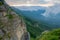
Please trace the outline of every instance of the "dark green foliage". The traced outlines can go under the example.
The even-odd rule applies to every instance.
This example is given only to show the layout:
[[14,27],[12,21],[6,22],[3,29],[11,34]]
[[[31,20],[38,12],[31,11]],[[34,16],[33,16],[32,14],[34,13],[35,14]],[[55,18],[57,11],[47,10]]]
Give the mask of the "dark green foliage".
[[2,1],[1,3],[0,1],[0,6],[3,5]]
[[39,38],[39,40],[60,40],[60,29],[54,29],[56,30],[49,31],[42,34]]
[[11,14],[9,14],[5,15],[9,18],[7,19],[13,19],[13,15]]
[[32,40],[33,39],[34,40],[39,36],[40,36],[43,31],[45,30],[49,30],[51,28],[49,27],[43,23],[42,25],[42,23],[38,23],[35,21],[30,20],[26,18],[25,17],[25,21],[27,28],[28,32],[30,33],[31,39]]

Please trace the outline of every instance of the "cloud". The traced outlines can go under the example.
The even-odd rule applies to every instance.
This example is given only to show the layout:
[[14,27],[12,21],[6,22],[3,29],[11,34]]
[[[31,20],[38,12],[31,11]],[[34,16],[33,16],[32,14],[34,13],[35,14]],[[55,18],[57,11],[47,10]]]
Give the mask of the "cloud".
[[59,15],[60,15],[60,4],[58,4],[51,7],[47,8],[46,7],[46,12],[43,14],[42,15],[46,17],[54,16]]
[[10,3],[13,3],[11,2],[16,3],[26,3],[27,1],[31,1],[29,2],[35,4],[33,3],[38,4],[40,3],[40,4],[51,3],[49,2],[56,3],[60,3],[60,0],[4,0]]
[[43,0],[46,2],[51,2],[56,3],[60,3],[60,0]]
[[22,2],[27,3],[25,2],[30,1],[32,3],[45,3],[49,2],[60,3],[60,0],[5,0],[8,2],[17,2],[18,3],[19,2],[24,3]]
[[[27,5],[28,3],[28,5],[32,4],[36,5],[34,4],[38,5],[37,4],[44,6],[50,6],[56,3],[60,3],[60,0],[4,0],[10,5],[19,5],[23,4]],[[47,4],[49,5],[46,5]]]

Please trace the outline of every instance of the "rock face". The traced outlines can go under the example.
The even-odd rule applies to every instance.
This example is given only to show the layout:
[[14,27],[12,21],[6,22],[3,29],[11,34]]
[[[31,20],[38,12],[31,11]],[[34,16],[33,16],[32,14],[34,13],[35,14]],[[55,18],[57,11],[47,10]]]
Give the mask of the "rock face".
[[[28,32],[26,31],[26,25],[25,25],[23,18],[14,12],[13,10],[10,9],[10,8],[7,8],[7,6],[4,6],[4,5],[0,6],[1,10],[0,10],[0,40],[23,40],[22,36],[25,36],[23,34]],[[6,8],[7,8],[7,9]],[[22,39],[21,39],[22,38]]]

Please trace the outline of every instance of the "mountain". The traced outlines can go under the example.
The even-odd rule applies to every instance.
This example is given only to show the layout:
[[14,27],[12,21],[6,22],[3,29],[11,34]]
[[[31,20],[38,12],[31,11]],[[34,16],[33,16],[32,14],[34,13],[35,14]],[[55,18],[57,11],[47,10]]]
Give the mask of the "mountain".
[[47,31],[43,32],[41,36],[36,39],[39,40],[60,40],[60,27],[59,29],[55,29],[50,31]]
[[[60,24],[59,20],[60,22],[60,17],[59,19],[60,15],[60,9],[59,11],[60,7],[60,4],[55,4],[54,6],[48,7],[36,6],[29,6],[31,7],[27,6],[16,6],[11,8],[15,9],[15,11],[24,16],[31,19],[32,20],[39,22],[41,21],[47,23],[47,24],[52,26],[55,27],[57,26],[57,28],[60,27],[59,23]],[[19,13],[20,12],[22,13]]]
[[23,16],[26,24],[27,29],[30,34],[31,38],[31,40],[36,40],[36,38],[40,36],[42,32],[46,31],[47,30],[51,30],[56,28],[60,28],[60,17],[59,19],[60,15],[60,5],[58,4],[55,5],[50,7],[46,7],[32,6],[29,7],[25,6],[20,6],[22,7],[19,6],[15,7],[17,6],[11,8],[15,10],[13,11],[16,11],[18,14]]
[[[21,7],[12,7],[12,9],[14,9],[17,13],[21,14],[21,15],[31,19],[32,20],[39,21],[44,19],[45,20],[44,16],[40,15],[43,14],[46,10],[45,11],[46,8],[45,7],[35,6],[26,7],[28,6],[23,6]],[[22,13],[19,13],[20,12]]]
[[[32,37],[35,40],[35,38],[37,38],[39,35],[41,35],[42,32],[45,30],[51,30],[51,29],[49,25],[45,24],[45,22],[42,21],[42,19],[46,19],[41,14],[45,12],[45,10],[44,9],[40,9],[36,11],[35,10],[30,11],[30,10],[27,10],[27,11],[26,10],[19,10],[14,8],[12,8],[15,9],[16,12],[21,15],[24,16],[24,20],[25,20],[26,26],[27,27],[27,30],[30,33],[31,38],[30,38],[32,40]],[[37,21],[39,21],[38,23]],[[37,19],[40,19],[40,20]],[[40,14],[40,15],[39,14]],[[41,20],[41,21],[40,20]]]
[[43,22],[38,23],[37,21],[32,21],[32,20],[28,18],[24,18],[26,24],[27,30],[30,34],[30,40],[34,40],[39,36],[40,36],[43,31],[47,30],[51,30],[52,28],[48,25],[47,25]]
[[47,20],[45,20],[49,23],[48,24],[54,25],[54,27],[57,27],[55,26],[60,27],[59,23],[60,25],[60,4],[57,4],[51,7],[47,8],[46,12],[43,14],[42,15],[46,17]]
[[23,11],[36,11],[42,9],[42,10],[46,9],[46,7],[36,6],[13,6],[16,8]]
[[[3,4],[1,0],[0,1],[0,40],[25,40],[29,40],[28,36],[29,37],[28,33],[26,29],[25,23],[22,16],[21,15],[19,16],[15,11],[10,8],[10,6],[9,6],[5,3]],[[27,38],[27,39],[26,39],[25,35],[26,37],[27,35]],[[23,30],[24,30],[24,31],[23,32]]]

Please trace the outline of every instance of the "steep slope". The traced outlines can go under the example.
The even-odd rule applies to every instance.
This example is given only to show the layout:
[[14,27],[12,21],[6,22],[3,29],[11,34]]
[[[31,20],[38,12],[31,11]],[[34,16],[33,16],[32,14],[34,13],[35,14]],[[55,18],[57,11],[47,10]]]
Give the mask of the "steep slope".
[[[31,36],[31,40],[35,40],[35,38],[36,38],[41,35],[40,35],[43,31],[45,31],[45,30],[50,30],[55,28],[60,28],[60,18],[59,17],[60,17],[60,10],[57,10],[60,9],[60,6],[57,4],[51,7],[49,7],[45,9],[45,8],[42,7],[25,7],[24,5],[23,7],[16,7],[14,8],[14,7],[12,7],[18,13],[24,16],[24,17],[26,17],[25,20],[27,26],[27,29],[29,32]],[[17,8],[15,9],[15,8]],[[34,11],[33,11],[34,10]],[[21,12],[21,13],[20,13]]]
[[[41,15],[43,13],[46,11],[44,9],[41,9],[40,7],[38,8],[40,10],[33,10],[32,8],[31,11],[29,11],[29,7],[27,8],[27,10],[20,10],[15,8],[15,7],[12,7],[12,9],[14,9],[19,15],[23,15],[25,19],[24,19],[27,27],[27,29],[30,34],[31,37],[30,37],[30,40],[35,40],[37,37],[40,36],[43,31],[45,31],[45,30],[51,30],[51,29],[49,25],[45,24],[44,22],[42,22],[42,19],[44,19],[44,17]],[[39,22],[36,21],[38,20]],[[36,6],[35,8],[37,8]],[[40,20],[38,20],[40,18]],[[22,12],[20,13],[20,12]],[[39,14],[41,14],[39,15]],[[22,8],[23,8],[23,7]],[[33,8],[33,7],[32,7]],[[39,8],[40,8],[40,9]],[[41,21],[40,21],[41,20]]]
[[[47,8],[45,13],[42,15],[46,18],[46,22],[54,27],[58,28],[60,27],[60,4],[55,4],[54,6],[50,7]],[[57,26],[58,27],[56,27],[56,26]]]
[[60,27],[59,29],[55,29],[50,31],[46,31],[42,33],[42,34],[39,38],[38,40],[60,40]]
[[[28,6],[30,7],[26,6],[20,6],[22,7],[18,6],[14,6],[14,8],[18,13],[24,16],[33,20],[37,20],[35,21],[40,22],[42,20],[44,22],[45,22],[53,28],[58,28],[60,27],[59,23],[60,25],[60,17],[59,19],[60,15],[60,4],[55,4],[55,5],[50,7],[46,7],[34,6]],[[22,12],[22,14],[20,13],[18,12]],[[15,9],[15,8],[16,8],[17,9]],[[56,27],[56,26],[57,26],[58,27]]]
[[43,23],[41,22],[39,23],[35,21],[33,21],[27,18],[25,18],[25,22],[27,27],[28,32],[29,32],[31,37],[30,40],[34,40],[39,36],[40,36],[43,31],[47,30],[51,30],[50,26],[45,24],[43,21]]
[[[27,7],[23,6],[21,7],[19,6],[15,7],[17,6],[11,8],[14,9],[18,14],[19,12],[19,15],[25,16],[27,18],[31,18],[29,19],[34,20],[38,22],[41,20],[43,20],[44,22],[45,18],[45,17],[40,14],[46,13],[44,12],[46,11],[44,7],[34,6]],[[22,13],[20,13],[20,12],[21,12]]]
[[28,40],[24,37],[27,36],[28,38],[27,34],[28,36],[28,33],[26,29],[26,26],[22,16],[20,16],[17,14],[16,13],[16,12],[11,9],[7,4],[4,4],[0,5],[1,10],[0,8],[0,40]]

